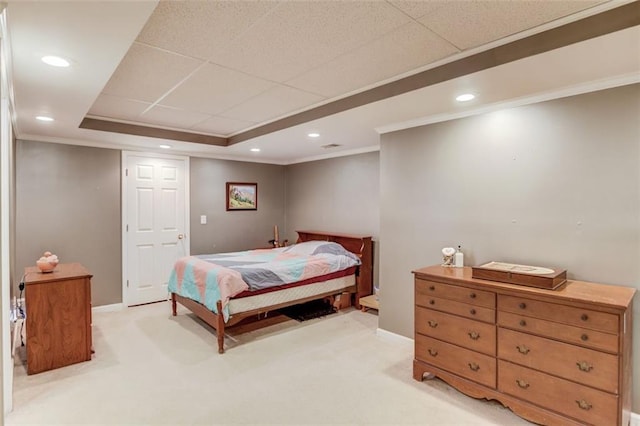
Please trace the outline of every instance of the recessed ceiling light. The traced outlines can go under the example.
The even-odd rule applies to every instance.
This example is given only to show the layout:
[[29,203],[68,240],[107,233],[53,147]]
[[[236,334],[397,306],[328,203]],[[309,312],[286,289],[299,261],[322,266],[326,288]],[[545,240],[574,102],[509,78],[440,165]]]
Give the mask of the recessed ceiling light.
[[50,122],[54,121],[54,119],[50,117],[46,116],[36,116],[35,118],[40,121],[46,122]]
[[251,148],[250,151],[253,152],[259,152],[261,151],[260,148]]
[[173,146],[165,144],[162,144],[158,146],[161,148],[164,149],[169,149]]
[[40,59],[44,62],[49,65],[57,67],[69,67],[70,65],[69,61],[63,58],[55,56],[45,56]]
[[316,132],[311,132],[313,133],[308,133],[308,137],[312,138],[316,138],[320,137],[320,134]]
[[468,94],[462,94],[456,97],[456,100],[459,102],[466,102],[474,99],[475,97],[475,95],[467,93]]

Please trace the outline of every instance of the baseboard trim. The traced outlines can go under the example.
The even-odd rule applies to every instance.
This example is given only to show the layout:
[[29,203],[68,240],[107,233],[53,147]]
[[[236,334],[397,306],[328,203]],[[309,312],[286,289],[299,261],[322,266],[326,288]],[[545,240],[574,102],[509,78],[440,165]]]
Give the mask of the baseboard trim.
[[123,309],[123,304],[121,303],[117,303],[115,304],[105,305],[93,307],[92,309],[92,313],[96,313],[113,312],[119,311]]
[[640,426],[640,414],[638,413],[631,412],[630,426]]
[[408,337],[398,334],[379,328],[377,328],[376,333],[378,336],[388,340],[390,340],[407,343],[412,343],[415,341],[414,340]]

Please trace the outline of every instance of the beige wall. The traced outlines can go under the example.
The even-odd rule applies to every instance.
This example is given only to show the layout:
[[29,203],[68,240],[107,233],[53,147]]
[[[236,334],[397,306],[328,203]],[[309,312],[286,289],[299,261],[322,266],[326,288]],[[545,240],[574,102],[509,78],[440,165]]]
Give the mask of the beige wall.
[[[275,225],[284,230],[284,198],[285,176],[284,166],[233,161],[198,158],[190,158],[190,178],[191,254],[198,254],[244,250],[268,246],[268,241],[273,239]],[[254,182],[258,184],[258,207],[256,211],[226,211],[226,182]],[[200,215],[207,215],[207,225],[200,225]]]
[[378,286],[378,249],[380,184],[379,165],[379,152],[362,154],[291,165],[286,168],[286,235],[290,242],[295,242],[297,237],[296,230],[316,230],[371,235],[374,239],[374,285]]
[[[411,270],[441,262],[441,247],[462,245],[467,265],[496,260],[565,268],[571,278],[640,288],[640,90],[639,84],[382,135],[381,144],[381,214],[380,237],[384,244],[381,251],[381,279],[384,290],[381,295],[380,328],[407,336],[413,336],[413,284]],[[640,299],[637,295],[634,312],[634,412],[640,412],[640,322]]]
[[[2,374],[0,381],[0,425],[4,424],[4,415],[12,410],[13,362],[11,351],[10,324],[9,319],[14,290],[15,274],[13,262],[15,258],[15,164],[16,141],[13,130],[11,127],[9,132],[10,140],[1,142],[7,143],[6,150],[2,149],[3,153],[8,155],[0,161],[0,187],[4,188],[0,197],[9,201],[1,206],[9,211],[2,211],[2,226],[0,226],[0,239],[3,243],[0,249],[0,254],[3,260],[0,266],[0,272],[2,288],[0,292],[0,314],[4,320],[1,327],[0,338],[0,354]],[[0,118],[8,121],[1,124],[6,125],[11,126],[9,114]],[[3,105],[3,111],[8,111],[6,99],[2,99]]]
[[[17,245],[15,266],[21,276],[25,266],[32,266],[45,250],[53,251],[64,261],[81,262],[92,272],[92,297],[94,306],[122,303],[121,190],[121,151],[106,149],[27,141],[19,141],[17,151],[17,210],[16,231]],[[273,237],[273,225],[284,228],[284,166],[195,158],[190,158],[190,224],[191,228],[190,247],[192,254],[239,250],[266,246]],[[258,211],[225,211],[225,185],[226,181],[258,182]],[[208,219],[207,225],[200,225],[200,217],[203,213]]]
[[46,249],[58,255],[62,262],[80,262],[92,272],[92,300],[94,306],[120,303],[122,299],[120,180],[120,150],[103,149],[19,140],[17,148],[16,169],[17,174],[16,271],[21,274],[25,266],[32,266]]

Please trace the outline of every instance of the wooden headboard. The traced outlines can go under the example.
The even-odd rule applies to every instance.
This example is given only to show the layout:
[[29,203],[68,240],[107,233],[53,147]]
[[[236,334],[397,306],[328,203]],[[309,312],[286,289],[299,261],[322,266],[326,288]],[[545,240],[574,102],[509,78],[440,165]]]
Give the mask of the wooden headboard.
[[347,250],[359,256],[362,263],[359,268],[359,272],[357,280],[357,292],[355,296],[355,303],[357,308],[360,308],[359,299],[372,294],[373,270],[372,261],[373,257],[371,236],[348,234],[334,233],[319,231],[295,231],[299,234],[297,242],[314,241],[328,241],[337,243],[341,245]]

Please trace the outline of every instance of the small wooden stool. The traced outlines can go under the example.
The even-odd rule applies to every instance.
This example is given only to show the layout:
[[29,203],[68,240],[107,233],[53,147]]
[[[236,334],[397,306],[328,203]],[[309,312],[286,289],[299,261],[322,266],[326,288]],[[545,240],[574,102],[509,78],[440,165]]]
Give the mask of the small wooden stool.
[[368,296],[360,298],[359,302],[361,306],[361,310],[365,313],[367,309],[372,309],[379,310],[379,301],[377,295],[373,294]]

